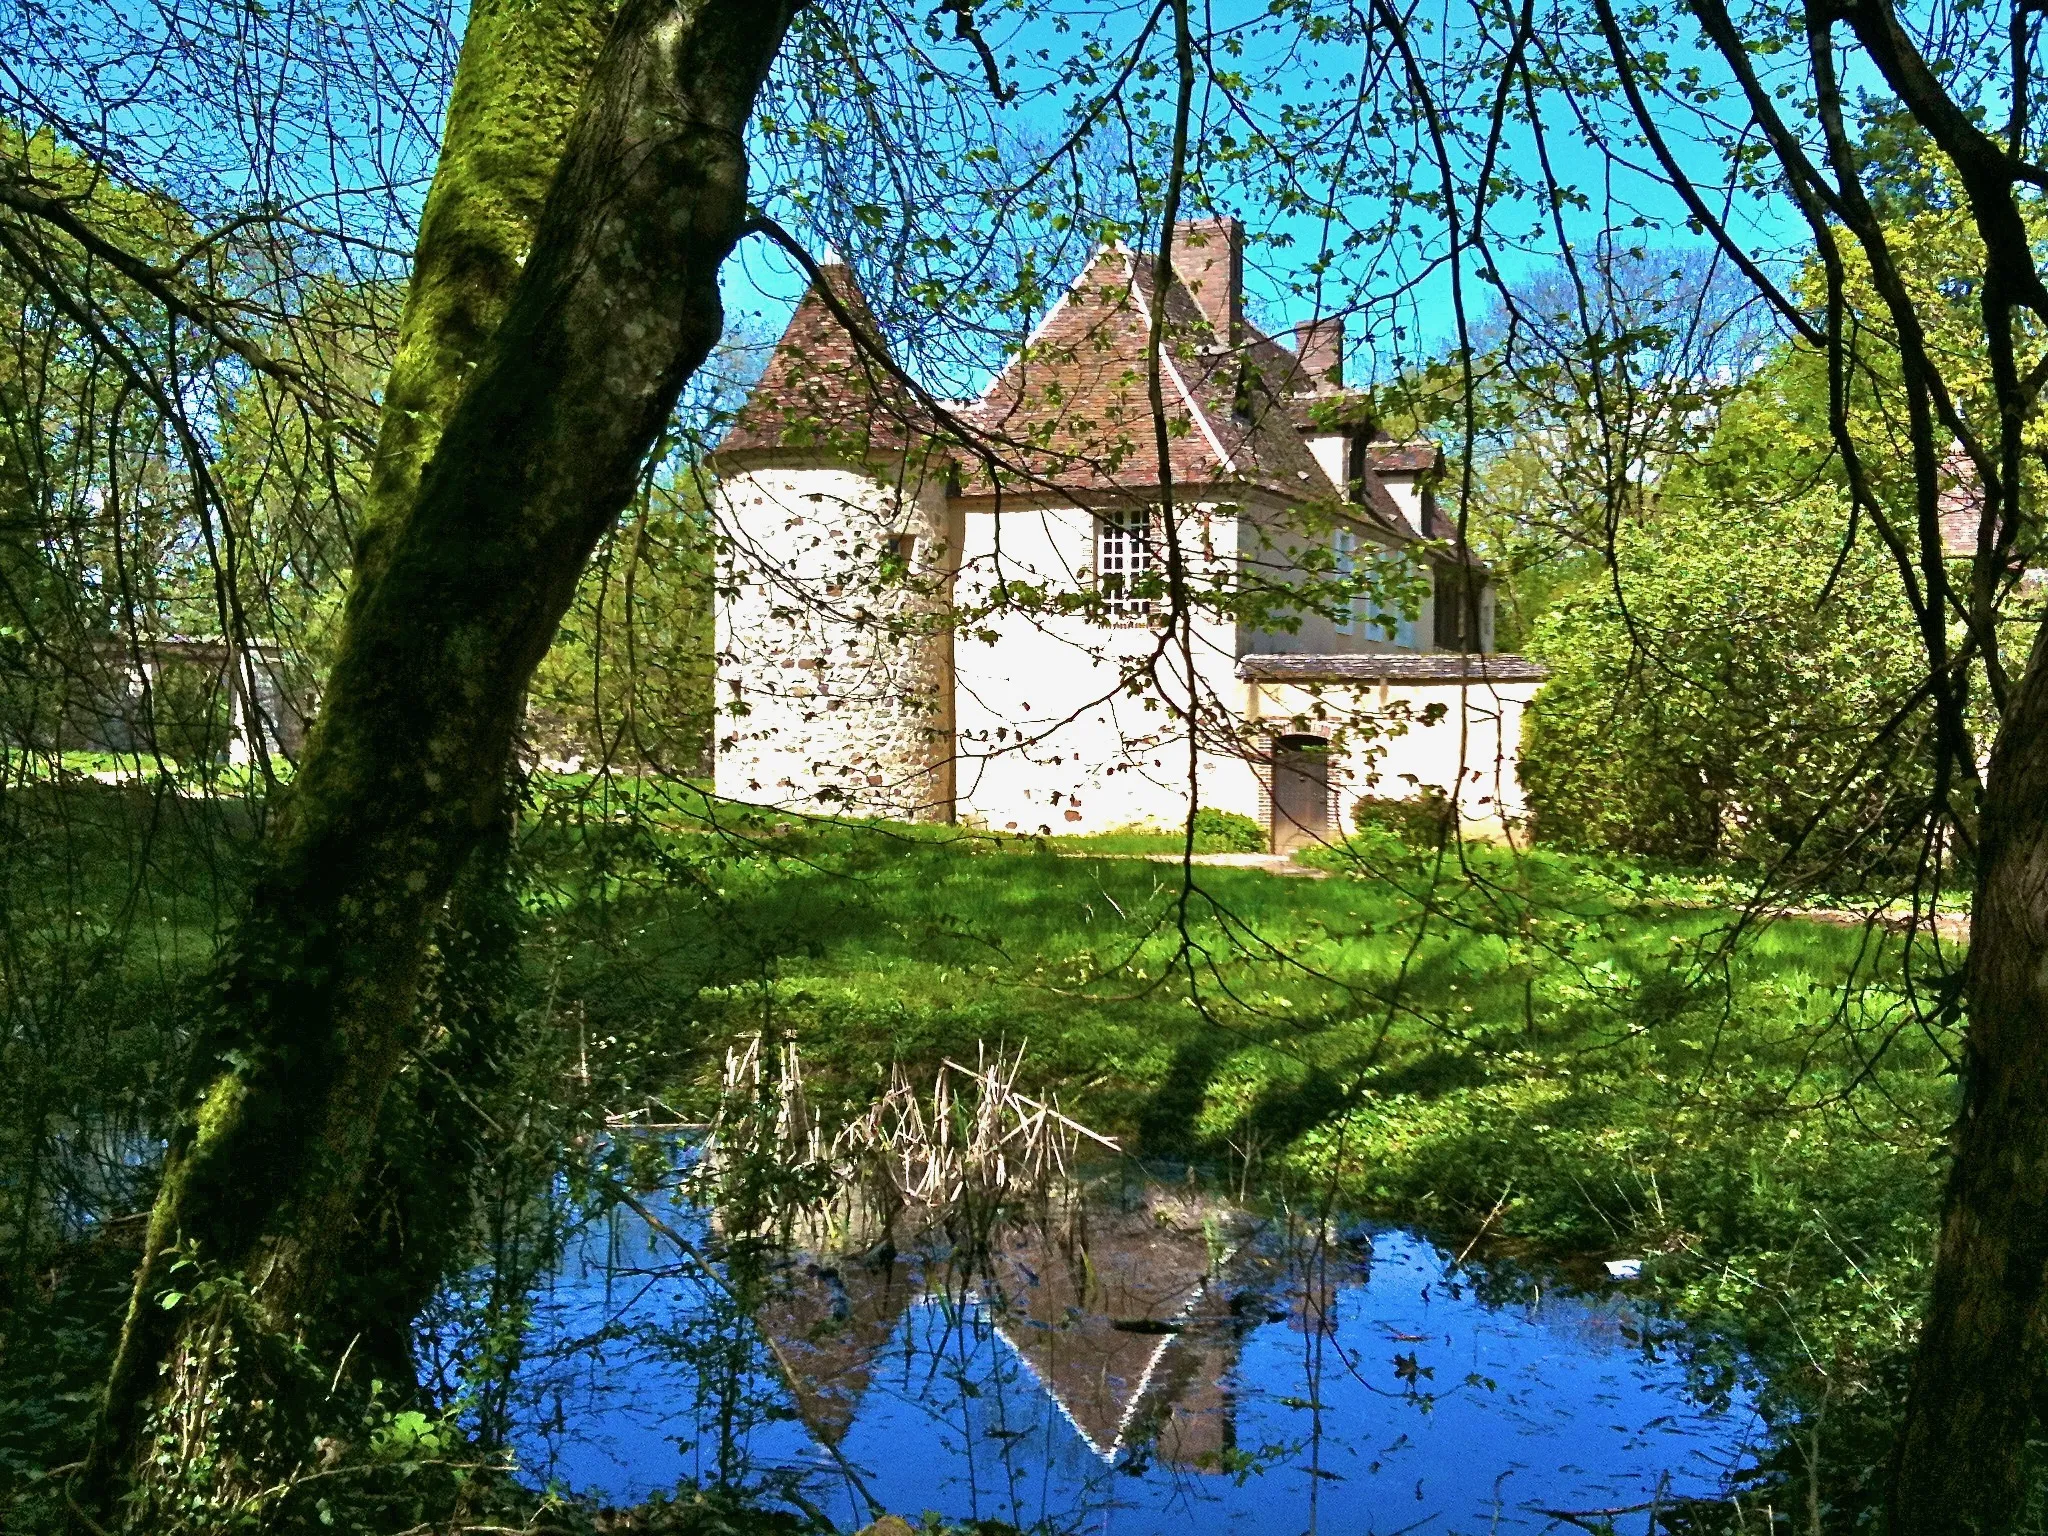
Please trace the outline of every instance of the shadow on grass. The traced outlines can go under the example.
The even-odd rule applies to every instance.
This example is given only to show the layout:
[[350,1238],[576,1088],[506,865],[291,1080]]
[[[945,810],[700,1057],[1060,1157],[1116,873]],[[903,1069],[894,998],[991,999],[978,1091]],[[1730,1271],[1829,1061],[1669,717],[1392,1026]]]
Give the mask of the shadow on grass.
[[1328,1072],[1318,1067],[1296,1081],[1274,1083],[1255,1100],[1245,1119],[1263,1144],[1286,1146],[1308,1131],[1340,1115],[1353,1101],[1344,1084]]
[[1205,1150],[1207,1140],[1195,1129],[1211,1084],[1218,1068],[1232,1049],[1231,1042],[1206,1032],[1183,1042],[1175,1051],[1168,1068],[1136,1116],[1139,1144],[1146,1156],[1181,1155]]

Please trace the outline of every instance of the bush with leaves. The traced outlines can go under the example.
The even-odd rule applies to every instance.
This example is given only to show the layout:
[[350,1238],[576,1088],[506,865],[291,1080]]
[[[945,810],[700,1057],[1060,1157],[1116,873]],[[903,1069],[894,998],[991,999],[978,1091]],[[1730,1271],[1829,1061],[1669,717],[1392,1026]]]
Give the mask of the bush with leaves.
[[1775,862],[1789,855],[1814,868],[1911,856],[1925,790],[1924,718],[1911,705],[1921,668],[1912,628],[1881,550],[1867,531],[1851,542],[1845,500],[1829,486],[1774,498],[1754,482],[1738,489],[1677,475],[1643,516],[1617,532],[1615,579],[1586,584],[1555,604],[1531,638],[1554,673],[1527,715],[1521,770],[1541,837],[1563,845],[1688,861]]
[[1202,853],[1264,852],[1268,846],[1266,830],[1250,817],[1206,805],[1196,811],[1194,821],[1195,851]]
[[1447,794],[1434,786],[1423,786],[1417,794],[1408,798],[1361,796],[1354,804],[1351,814],[1353,825],[1362,833],[1377,829],[1388,831],[1405,844],[1427,848],[1441,847],[1456,824],[1456,814]]

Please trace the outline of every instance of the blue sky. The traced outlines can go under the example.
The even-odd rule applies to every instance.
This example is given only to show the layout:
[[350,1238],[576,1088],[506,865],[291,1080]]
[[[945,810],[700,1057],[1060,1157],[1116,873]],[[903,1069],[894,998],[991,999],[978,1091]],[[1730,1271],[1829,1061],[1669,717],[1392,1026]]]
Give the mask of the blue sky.
[[[986,207],[1020,159],[1059,140],[1123,67],[1157,0],[981,1],[980,14],[1012,103],[995,102],[973,49],[947,35],[925,37],[923,9],[823,0],[806,13],[765,105],[786,124],[809,90],[845,140],[829,151],[760,133],[755,193],[819,254],[836,242],[870,281],[904,268],[889,243],[953,233],[957,250],[915,252],[912,292],[874,293],[899,348],[944,392],[971,393],[1006,344],[1015,344],[1094,243],[1088,232],[1055,228],[1054,216],[1072,196],[1061,169],[1038,186],[1045,204],[996,217]],[[131,79],[163,14],[126,3],[102,10],[81,1],[63,14],[100,38],[62,79],[54,62],[37,78],[78,122],[120,97],[101,117],[140,176],[158,178],[203,215],[228,213],[260,196],[302,208],[356,237],[331,245],[331,260],[358,276],[397,274],[432,163],[460,4],[308,27],[279,11],[248,18],[231,57],[192,59],[171,87]],[[1354,377],[1386,376],[1454,343],[1442,213],[1411,199],[1392,228],[1390,190],[1432,191],[1427,142],[1398,69],[1382,49],[1384,122],[1344,147],[1331,110],[1369,50],[1337,4],[1310,0],[1296,12],[1249,0],[1218,0],[1197,10],[1216,69],[1237,72],[1237,89],[1198,93],[1194,198],[1243,217],[1255,235],[1246,279],[1253,315],[1279,333],[1318,309],[1307,272],[1324,242],[1360,241],[1323,276],[1320,309],[1350,311]],[[1611,227],[1654,247],[1696,242],[1673,195],[1633,166],[1648,159],[1606,102],[1589,124],[1557,92],[1538,100],[1552,170],[1584,198],[1564,212],[1565,237],[1587,248]],[[1134,69],[1091,142],[1079,206],[1092,215],[1133,211],[1133,177],[1159,172],[1170,75]],[[1412,35],[1422,69],[1441,82],[1497,57],[1503,41],[1480,0],[1422,0]],[[789,261],[759,238],[748,240],[726,269],[727,304],[738,335],[773,339],[803,286]],[[1511,197],[1495,205],[1493,259],[1509,282],[1557,262],[1557,239],[1536,202]],[[1730,209],[1731,224],[1760,253],[1796,252],[1803,232],[1780,198],[1745,197]],[[1004,275],[1028,256],[1047,268],[1047,293],[1027,307],[1001,304]],[[1537,174],[1536,141],[1526,125],[1509,122],[1497,165],[1519,176]],[[1481,127],[1491,84],[1478,68],[1451,109],[1453,130]],[[1710,179],[1716,155],[1674,111],[1669,135]],[[1489,306],[1476,252],[1466,252],[1464,292],[1475,319]],[[1677,29],[1657,42],[1681,65],[1712,62]],[[865,108],[849,82],[865,68],[883,110]],[[1480,145],[1468,136],[1456,152],[1460,177],[1469,182]],[[836,64],[824,35],[866,29]],[[1170,64],[1164,33],[1155,32],[1141,63]],[[13,35],[19,70],[39,70],[31,49]],[[272,128],[252,132],[248,116],[259,107]],[[872,226],[848,216],[851,209],[876,210]],[[1316,17],[1336,23],[1315,39]]]
[[[1243,76],[1240,91],[1199,93],[1194,163],[1222,209],[1242,216],[1254,235],[1246,271],[1252,313],[1278,332],[1318,309],[1309,269],[1318,250],[1363,236],[1359,249],[1334,261],[1320,284],[1321,309],[1351,312],[1355,375],[1383,374],[1450,348],[1456,337],[1441,211],[1412,203],[1396,228],[1386,228],[1391,184],[1434,191],[1427,136],[1412,114],[1376,139],[1363,134],[1347,159],[1337,151],[1328,106],[1360,71],[1361,38],[1339,32],[1320,43],[1305,42],[1299,20],[1240,3],[1205,12],[1218,37],[1237,45],[1211,55]],[[987,96],[978,59],[963,44],[930,43],[928,57],[948,78],[922,87],[931,110],[902,118],[921,155],[959,158],[993,147],[1013,155],[1061,137],[1094,88],[1073,81],[1073,61],[1091,42],[1114,67],[1150,12],[1105,0],[1101,4],[986,16],[990,39],[1015,102],[999,107]],[[1563,210],[1564,236],[1584,251],[1607,233],[1654,248],[1700,244],[1675,194],[1642,169],[1650,160],[1614,107],[1595,102],[1591,120],[1554,92],[1538,101],[1550,171],[1581,200]],[[888,254],[856,224],[850,235],[820,167],[770,152],[756,168],[756,195],[819,255],[830,238],[867,278],[887,266]],[[738,331],[773,338],[804,286],[792,262],[760,238],[736,253],[725,274],[729,309]],[[1558,263],[1557,238],[1546,211],[1536,200],[1509,198],[1494,203],[1488,252],[1509,284]],[[1463,0],[1440,0],[1413,35],[1425,69],[1447,76],[1498,49]],[[1782,197],[1745,195],[1726,205],[1727,221],[1747,245],[1768,258],[1796,257],[1804,230]],[[1541,174],[1536,135],[1511,121],[1497,148],[1497,167],[1532,180]],[[1459,121],[1473,136],[1453,157],[1462,180],[1473,180],[1491,87],[1482,78]],[[1666,134],[1702,179],[1718,179],[1718,150],[1675,113]],[[1132,153],[1133,136],[1120,121],[1101,132],[1102,159],[1127,155],[1140,173],[1164,166],[1156,140]],[[924,221],[1029,245],[1017,222],[976,229],[977,211],[959,202]],[[1166,121],[1161,79],[1130,82],[1140,136]],[[1490,304],[1478,252],[1466,250],[1463,276],[1467,311],[1476,322]],[[1129,195],[1129,167],[1090,189],[1093,204]],[[1287,113],[1308,110],[1303,155],[1289,159]],[[1666,40],[1676,62],[1710,66],[1712,61],[1681,34]],[[1054,271],[1069,277],[1090,242],[1067,236]],[[870,172],[856,149],[835,151],[849,181],[863,182]],[[956,362],[939,387],[972,388],[973,366]],[[924,275],[942,292],[952,270],[944,259],[926,261]],[[989,324],[972,299],[957,303],[962,324]],[[1249,155],[1244,142],[1264,129],[1276,147]],[[1166,37],[1157,35],[1147,56],[1166,63]],[[1398,69],[1380,99],[1400,104]]]

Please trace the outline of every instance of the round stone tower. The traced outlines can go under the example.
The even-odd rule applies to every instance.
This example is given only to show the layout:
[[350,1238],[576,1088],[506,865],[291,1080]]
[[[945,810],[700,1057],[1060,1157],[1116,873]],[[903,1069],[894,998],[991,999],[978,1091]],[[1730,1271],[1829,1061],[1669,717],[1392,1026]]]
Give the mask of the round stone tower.
[[954,654],[951,605],[960,539],[950,508],[953,469],[879,354],[871,318],[847,267],[830,266],[801,301],[764,374],[715,456],[718,563],[716,792],[725,798],[808,813],[950,821],[954,813]]

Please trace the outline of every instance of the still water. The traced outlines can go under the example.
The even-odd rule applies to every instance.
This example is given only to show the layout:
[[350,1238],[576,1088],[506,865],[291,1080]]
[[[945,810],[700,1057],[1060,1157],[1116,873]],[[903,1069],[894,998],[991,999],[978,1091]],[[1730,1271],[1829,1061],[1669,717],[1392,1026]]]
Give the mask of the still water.
[[1006,1522],[1024,1530],[1153,1536],[1570,1530],[1606,1511],[1644,1529],[1655,1506],[1724,1495],[1764,1436],[1742,1383],[1711,1371],[1618,1290],[1584,1295],[1461,1268],[1453,1255],[1412,1231],[1367,1224],[1301,1226],[1174,1188],[1122,1185],[1051,1225],[1023,1227],[969,1269],[938,1246],[828,1261],[800,1253],[771,1260],[759,1285],[734,1288],[706,1213],[678,1203],[650,1203],[662,1232],[629,1210],[581,1233],[538,1298],[514,1408],[513,1444],[526,1478],[625,1505],[689,1479],[754,1489],[852,1530],[882,1511]]

